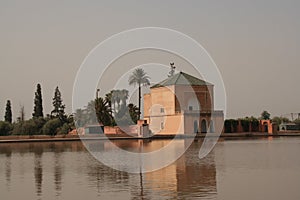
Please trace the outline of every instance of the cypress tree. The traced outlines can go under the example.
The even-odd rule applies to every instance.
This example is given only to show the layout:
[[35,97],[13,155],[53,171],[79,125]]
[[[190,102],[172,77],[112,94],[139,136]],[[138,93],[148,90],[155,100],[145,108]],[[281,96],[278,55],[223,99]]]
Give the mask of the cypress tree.
[[63,120],[65,116],[65,111],[64,113],[65,106],[62,101],[61,92],[60,92],[58,87],[56,87],[53,99],[53,103],[52,103],[54,108],[51,112],[51,116],[58,117],[62,120]]
[[7,100],[6,109],[5,116],[4,117],[6,122],[12,123],[12,115],[11,104],[10,100]]
[[39,84],[37,84],[37,89],[35,93],[34,106],[34,111],[32,115],[34,117],[43,117],[43,111],[42,98],[41,85]]

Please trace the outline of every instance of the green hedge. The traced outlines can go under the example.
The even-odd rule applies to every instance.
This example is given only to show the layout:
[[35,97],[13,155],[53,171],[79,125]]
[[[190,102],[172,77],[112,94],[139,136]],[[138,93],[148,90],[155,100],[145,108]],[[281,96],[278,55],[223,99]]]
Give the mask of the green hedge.
[[0,136],[3,136],[10,135],[12,130],[12,126],[9,122],[1,121],[0,122]]
[[241,119],[240,122],[241,120],[241,125],[243,129],[243,132],[249,132],[249,129],[250,123],[249,119]]

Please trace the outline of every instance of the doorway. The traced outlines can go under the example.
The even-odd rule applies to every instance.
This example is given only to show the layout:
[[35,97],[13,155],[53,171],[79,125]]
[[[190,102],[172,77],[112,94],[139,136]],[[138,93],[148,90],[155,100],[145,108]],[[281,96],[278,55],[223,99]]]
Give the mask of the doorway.
[[201,133],[207,133],[207,124],[205,119],[204,118],[201,122]]

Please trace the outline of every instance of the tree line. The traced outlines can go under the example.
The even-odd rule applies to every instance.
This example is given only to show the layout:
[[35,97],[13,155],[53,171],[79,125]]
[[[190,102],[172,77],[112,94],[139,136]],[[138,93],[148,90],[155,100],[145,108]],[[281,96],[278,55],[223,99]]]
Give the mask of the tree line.
[[278,125],[278,131],[279,129],[279,125],[282,123],[287,123],[292,122],[296,124],[300,125],[300,119],[296,119],[292,121],[289,119],[285,117],[281,117],[275,116],[272,118],[271,119],[271,114],[267,111],[263,111],[261,114],[261,116],[257,118],[252,116],[251,117],[247,117],[235,119],[226,119],[224,122],[224,132],[227,133],[233,133],[238,132],[238,128],[239,122],[241,123],[242,131],[245,132],[249,132],[251,126],[251,131],[254,132],[259,131],[259,120],[272,120],[272,123],[274,123]]
[[90,101],[84,108],[77,109],[74,117],[73,114],[69,115],[65,114],[65,105],[63,102],[61,93],[58,87],[55,88],[54,95],[52,101],[53,109],[50,114],[44,115],[43,105],[42,90],[41,85],[37,83],[36,91],[34,95],[34,106],[31,119],[25,120],[25,115],[24,106],[21,106],[19,114],[16,121],[13,122],[11,101],[7,100],[5,112],[4,121],[0,121],[0,135],[37,135],[44,134],[48,135],[65,134],[69,133],[69,131],[75,129],[75,126],[80,127],[90,124],[102,124],[106,126],[127,125],[136,124],[138,119],[140,119],[141,111],[141,86],[150,84],[149,78],[143,69],[137,67],[133,72],[129,78],[128,83],[131,85],[138,86],[138,99],[139,107],[131,103],[127,104],[129,92],[125,89],[119,90],[112,90],[103,97],[98,97],[98,94],[95,99]]
[[54,96],[52,100],[53,109],[50,114],[45,115],[44,117],[42,92],[41,85],[37,84],[34,100],[34,107],[31,119],[25,120],[25,112],[24,106],[21,106],[19,115],[14,123],[13,121],[11,100],[7,100],[6,106],[5,110],[4,121],[0,121],[0,135],[38,135],[43,134],[50,135],[63,134],[67,134],[70,130],[74,128],[73,115],[65,115],[65,105],[63,104],[62,95],[57,85],[54,92]]

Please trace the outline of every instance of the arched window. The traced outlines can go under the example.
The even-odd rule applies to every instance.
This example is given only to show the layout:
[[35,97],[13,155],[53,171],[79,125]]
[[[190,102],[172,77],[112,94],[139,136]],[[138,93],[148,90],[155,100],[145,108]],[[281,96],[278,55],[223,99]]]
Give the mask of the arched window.
[[198,120],[195,120],[194,123],[194,133],[198,133]]
[[212,119],[210,122],[210,128],[209,126],[210,133],[214,133],[215,131],[214,122]]

